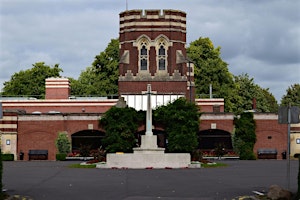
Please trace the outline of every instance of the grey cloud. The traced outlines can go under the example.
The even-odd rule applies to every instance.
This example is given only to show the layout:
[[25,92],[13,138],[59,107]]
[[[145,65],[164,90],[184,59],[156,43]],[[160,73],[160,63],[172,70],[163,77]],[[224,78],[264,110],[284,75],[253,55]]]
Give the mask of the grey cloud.
[[[299,66],[300,44],[300,1],[296,0],[285,1],[281,0],[266,1],[254,0],[228,0],[224,1],[214,0],[191,0],[187,1],[177,0],[127,0],[129,9],[176,9],[185,11],[187,15],[187,42],[189,43],[201,37],[209,37],[216,46],[221,46],[222,57],[229,65],[229,70],[235,75],[246,73],[254,77],[254,81],[264,87],[269,87],[271,91],[279,101],[286,89],[293,83],[299,82],[300,78]],[[3,82],[8,80],[13,73],[29,68],[34,62],[45,61],[49,66],[58,63],[64,71],[63,75],[77,78],[81,71],[92,63],[96,54],[103,51],[112,38],[117,38],[119,29],[119,13],[126,9],[126,0],[41,0],[1,0],[0,5],[0,51],[0,89]]]

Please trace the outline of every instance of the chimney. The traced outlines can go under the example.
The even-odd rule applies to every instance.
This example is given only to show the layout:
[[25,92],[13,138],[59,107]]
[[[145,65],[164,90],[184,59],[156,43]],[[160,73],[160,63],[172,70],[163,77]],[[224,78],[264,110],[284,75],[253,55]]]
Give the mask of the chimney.
[[69,79],[67,78],[47,78],[45,82],[45,99],[69,99],[70,93],[70,86]]

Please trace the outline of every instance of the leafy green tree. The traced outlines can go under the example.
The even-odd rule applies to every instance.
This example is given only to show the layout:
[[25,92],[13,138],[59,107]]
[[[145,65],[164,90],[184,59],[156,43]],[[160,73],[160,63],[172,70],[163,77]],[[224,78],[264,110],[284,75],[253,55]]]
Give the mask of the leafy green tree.
[[236,93],[237,89],[234,80],[233,76],[228,70],[228,64],[221,59],[220,54],[221,47],[215,48],[212,42],[209,38],[203,38],[201,37],[197,40],[193,41],[187,49],[188,58],[192,59],[195,66],[194,73],[195,80],[196,94],[201,98],[208,96],[209,90],[209,85],[212,84],[214,97],[224,98],[226,106],[224,111],[231,112],[235,112],[235,107],[233,106],[237,103],[240,103],[240,98]]
[[281,105],[287,105],[285,106],[289,105],[290,102],[291,106],[296,106],[300,107],[300,84],[298,83],[297,83],[292,85],[286,90],[286,94],[282,97],[281,101]]
[[65,154],[69,153],[71,149],[71,145],[69,139],[68,140],[68,135],[64,132],[60,132],[59,131],[58,136],[55,142],[57,148],[59,153],[61,154]]
[[33,64],[33,68],[24,71],[22,70],[12,75],[10,81],[4,82],[4,86],[3,90],[2,95],[11,96],[34,96],[39,98],[44,97],[45,91],[45,79],[51,77],[60,77],[60,72],[64,71],[60,68],[59,69],[59,64],[56,64],[52,67],[51,67],[47,65],[46,66],[44,62],[40,62]]
[[197,135],[199,128],[199,119],[200,115],[198,109],[196,105],[187,101],[185,98],[180,98],[169,104],[168,105],[159,107],[154,111],[153,116],[154,121],[163,125],[167,133],[168,143],[168,150],[171,152],[187,152],[192,153],[198,146],[198,139]]
[[235,148],[240,155],[240,159],[245,160],[251,160],[256,159],[256,158],[253,152],[253,149],[256,142],[256,133],[255,135],[256,124],[254,118],[254,116],[252,112],[245,112],[241,114],[239,118],[236,118],[234,122],[235,126],[235,130],[234,143]]
[[138,112],[135,109],[127,107],[123,108],[119,108],[114,106],[108,110],[100,120],[99,125],[106,131],[106,135],[103,139],[102,142],[107,152],[116,152],[120,151],[125,152],[132,152],[132,148],[136,146],[136,139],[134,133],[138,132],[137,131],[138,127],[140,121]]
[[95,59],[91,66],[87,67],[85,71],[82,71],[78,79],[79,80],[71,80],[71,89],[72,87],[71,93],[72,95],[95,96],[105,96],[118,94],[118,80],[119,74],[118,70],[119,60],[119,39],[112,39],[108,45],[105,50],[98,55],[96,55]]
[[235,76],[235,81],[238,87],[237,95],[239,95],[241,99],[241,101],[239,104],[235,105],[236,107],[237,112],[240,113],[246,110],[252,110],[253,105],[253,101],[255,98],[256,102],[256,110],[260,112],[277,112],[278,108],[277,102],[274,96],[270,93],[268,89],[264,89],[262,88],[258,85],[254,83],[254,79],[250,78],[248,74],[241,74],[243,75]]

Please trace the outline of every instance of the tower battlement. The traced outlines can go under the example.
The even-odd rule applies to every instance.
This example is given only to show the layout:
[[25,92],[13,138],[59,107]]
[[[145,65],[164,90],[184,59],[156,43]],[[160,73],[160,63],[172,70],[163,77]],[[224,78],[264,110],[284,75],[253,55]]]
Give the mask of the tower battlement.
[[120,13],[120,33],[126,32],[130,32],[134,30],[138,30],[140,31],[147,30],[147,28],[156,28],[159,30],[169,29],[172,28],[174,32],[175,31],[182,32],[186,33],[186,13],[181,11],[175,10],[131,10]]
[[134,19],[140,18],[149,19],[153,20],[152,19],[158,18],[156,19],[163,18],[168,19],[173,16],[177,16],[178,19],[181,19],[186,20],[186,13],[182,11],[178,10],[166,9],[168,10],[160,10],[156,9],[158,10],[128,10],[120,13],[120,19],[122,22],[122,18],[125,19],[129,16],[133,16],[137,17]]

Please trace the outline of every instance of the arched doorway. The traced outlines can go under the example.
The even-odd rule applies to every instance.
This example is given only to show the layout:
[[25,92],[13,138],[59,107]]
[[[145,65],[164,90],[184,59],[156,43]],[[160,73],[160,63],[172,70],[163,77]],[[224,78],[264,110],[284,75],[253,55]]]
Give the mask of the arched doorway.
[[211,150],[215,149],[218,145],[222,145],[226,150],[231,150],[233,149],[232,142],[231,134],[228,132],[223,130],[217,129],[207,129],[209,130],[200,131],[199,134],[199,149],[204,150]]
[[105,135],[105,133],[97,130],[83,130],[72,134],[71,139],[72,137],[72,152],[79,152],[81,146],[88,146],[91,150],[98,149],[102,144],[102,140]]

